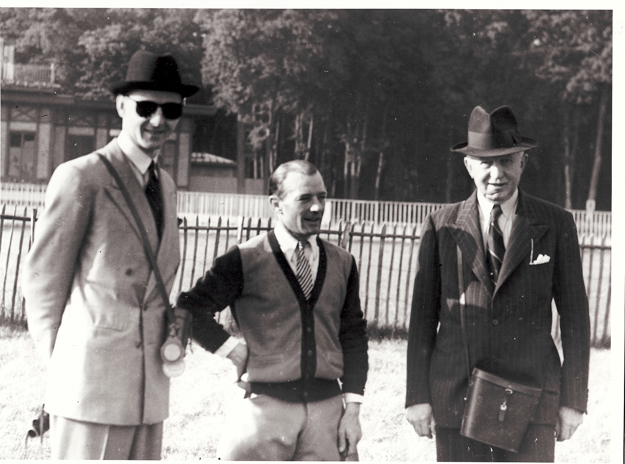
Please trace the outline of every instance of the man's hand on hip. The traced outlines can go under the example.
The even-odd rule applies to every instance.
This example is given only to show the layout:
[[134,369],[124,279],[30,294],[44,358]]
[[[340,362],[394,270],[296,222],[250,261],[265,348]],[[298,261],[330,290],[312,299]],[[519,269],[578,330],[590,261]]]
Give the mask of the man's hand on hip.
[[583,421],[583,413],[575,409],[563,406],[561,406],[558,411],[558,415],[556,425],[556,433],[557,441],[563,441],[571,438],[579,426]]
[[357,445],[362,436],[361,426],[359,420],[360,403],[347,403],[345,409],[344,413],[339,424],[338,433],[338,437],[339,453],[344,456],[348,456],[357,452]]
[[416,432],[419,436],[431,438],[435,432],[435,423],[432,412],[432,406],[428,403],[423,403],[410,406],[406,410],[406,418],[414,428]]

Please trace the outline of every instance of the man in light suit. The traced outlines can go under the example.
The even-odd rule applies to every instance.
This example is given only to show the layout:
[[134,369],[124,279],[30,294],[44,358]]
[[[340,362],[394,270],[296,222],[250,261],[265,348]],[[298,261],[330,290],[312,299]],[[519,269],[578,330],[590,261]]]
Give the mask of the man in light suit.
[[[366,322],[360,307],[358,273],[354,258],[347,251],[320,238],[319,234],[326,197],[326,189],[319,171],[307,161],[295,160],[279,166],[270,178],[269,198],[277,217],[276,228],[231,249],[217,259],[212,269],[190,290],[179,295],[176,306],[191,310],[194,316],[193,336],[205,349],[233,360],[239,375],[247,373],[247,395],[230,411],[229,425],[224,429],[217,457],[222,460],[294,460],[337,461],[342,458],[353,460],[361,433],[359,415],[368,369]],[[232,337],[214,320],[215,314],[230,305],[244,342]]]
[[[534,198],[517,188],[528,157],[526,151],[536,146],[536,142],[519,134],[516,117],[508,107],[501,107],[489,114],[478,105],[470,116],[467,142],[454,146],[451,150],[465,155],[464,163],[477,188],[468,199],[434,212],[427,218],[423,229],[416,274],[408,343],[406,416],[420,437],[436,435],[438,461],[553,461],[555,441],[569,439],[582,421],[582,414],[586,412],[589,356],[589,317],[576,228],[572,215],[556,205]],[[542,397],[517,454],[460,436],[460,429],[469,379],[467,373],[475,367],[511,380],[542,388]],[[563,353],[563,364],[550,334],[552,324],[552,299],[559,313]],[[459,306],[462,292],[465,298],[466,345],[463,339]],[[460,290],[459,266],[464,283]]]
[[161,56],[139,50],[130,60],[126,80],[113,86],[117,111],[122,120],[122,129],[118,137],[98,151],[62,164],[56,169],[48,185],[44,211],[37,223],[34,242],[25,262],[22,287],[25,296],[29,331],[49,370],[45,406],[51,417],[52,459],[160,459],[163,422],[168,415],[169,399],[169,378],[164,374],[159,351],[164,338],[164,303],[158,291],[154,274],[149,264],[138,227],[118,185],[97,153],[104,155],[117,171],[128,190],[144,226],[167,291],[171,291],[180,259],[175,184],[171,177],[157,166],[160,149],[175,129],[181,115],[183,99],[197,91],[198,87],[182,84],[176,62],[170,54]]

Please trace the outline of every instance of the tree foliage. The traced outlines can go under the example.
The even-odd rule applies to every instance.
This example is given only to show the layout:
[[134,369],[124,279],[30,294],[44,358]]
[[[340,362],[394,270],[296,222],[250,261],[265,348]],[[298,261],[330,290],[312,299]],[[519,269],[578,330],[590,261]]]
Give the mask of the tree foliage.
[[111,99],[108,89],[112,83],[124,79],[128,61],[134,52],[142,48],[158,53],[170,52],[179,58],[183,78],[200,83],[198,64],[202,56],[201,39],[193,19],[195,11],[174,9],[31,9],[0,9],[3,38],[15,41],[17,59],[27,63],[47,63],[54,62],[57,66],[57,78],[67,91],[89,99]]
[[489,111],[504,104],[511,106],[519,121],[522,134],[537,139],[541,146],[533,151],[521,185],[529,192],[569,207],[583,208],[587,199],[596,199],[598,208],[609,209],[611,169],[612,11],[478,10],[327,10],[60,9],[0,8],[1,35],[15,44],[20,62],[55,63],[65,90],[89,99],[109,99],[108,86],[124,77],[129,56],[140,47],[157,52],[169,51],[178,57],[184,80],[204,84],[207,91],[198,101],[211,101],[225,112],[237,116],[246,128],[246,152],[255,166],[254,175],[266,178],[278,163],[295,158],[309,159],[320,167],[332,195],[356,198],[410,201],[455,201],[466,197],[474,186],[464,171],[461,158],[448,151],[451,145],[466,140],[467,119],[474,106],[481,105]]

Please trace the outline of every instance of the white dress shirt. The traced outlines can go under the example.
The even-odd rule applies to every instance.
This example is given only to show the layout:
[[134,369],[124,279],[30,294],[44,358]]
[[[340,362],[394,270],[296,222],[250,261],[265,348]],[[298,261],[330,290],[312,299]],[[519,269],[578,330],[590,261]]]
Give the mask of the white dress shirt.
[[[128,159],[132,170],[140,185],[141,185],[144,189],[149,179],[148,169],[153,160],[156,165],[158,162],[158,153],[153,159],[137,147],[124,132],[121,132],[117,139],[117,143],[124,154]],[[156,170],[157,175],[158,177],[158,170]]]
[[[274,231],[275,235],[281,250],[285,256],[295,275],[297,275],[297,256],[295,252],[299,241],[289,232],[281,222],[277,222]],[[311,270],[313,283],[316,279],[319,262],[319,248],[316,240],[317,235],[307,238],[307,245],[304,246],[304,253],[309,262]]]
[[[514,216],[518,202],[518,188],[509,199],[500,204],[502,212],[498,219],[498,223],[501,229],[503,235],[504,245],[507,249]],[[479,211],[481,227],[484,248],[486,251],[489,230],[490,226],[490,213],[495,204],[495,203],[485,197],[478,192],[477,196],[479,207]]]

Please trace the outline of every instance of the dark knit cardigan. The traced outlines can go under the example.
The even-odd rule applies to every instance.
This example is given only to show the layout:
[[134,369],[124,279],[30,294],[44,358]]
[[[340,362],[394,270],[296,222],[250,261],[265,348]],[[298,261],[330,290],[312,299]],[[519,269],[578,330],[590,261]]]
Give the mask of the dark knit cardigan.
[[[320,257],[316,280],[309,300],[305,299],[294,274],[279,246],[272,231],[233,248],[217,259],[213,268],[190,290],[179,295],[177,306],[191,310],[194,315],[193,335],[200,345],[212,352],[216,351],[230,336],[214,318],[215,313],[229,306],[250,351],[247,367],[248,376],[253,392],[263,393],[290,401],[312,401],[324,399],[345,392],[363,394],[368,368],[366,324],[360,306],[357,269],[353,257],[347,251],[318,238]],[[342,389],[336,379],[341,379]]]

